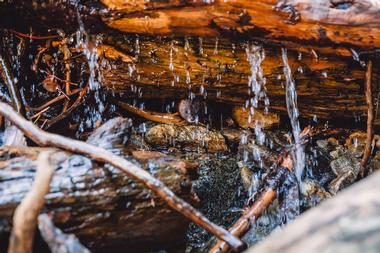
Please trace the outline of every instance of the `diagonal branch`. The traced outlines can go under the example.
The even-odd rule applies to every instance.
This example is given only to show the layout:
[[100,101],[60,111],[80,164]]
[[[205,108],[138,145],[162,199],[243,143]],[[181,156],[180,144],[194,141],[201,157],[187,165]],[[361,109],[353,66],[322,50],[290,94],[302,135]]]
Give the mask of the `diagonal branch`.
[[368,107],[367,116],[367,131],[366,142],[363,156],[361,161],[361,165],[360,176],[364,177],[367,172],[366,170],[366,166],[369,160],[372,150],[372,144],[374,136],[373,124],[374,124],[374,113],[372,94],[372,70],[373,66],[372,61],[368,61],[367,68],[365,76],[365,86],[366,90],[365,94]]
[[49,133],[41,130],[31,122],[26,120],[17,113],[6,103],[0,102],[0,114],[10,121],[22,131],[28,137],[41,146],[50,146],[57,147],[75,153],[86,155],[97,161],[109,163],[123,172],[130,177],[143,183],[148,188],[163,199],[170,207],[179,212],[184,216],[213,234],[220,239],[226,242],[235,250],[240,250],[245,247],[244,243],[223,228],[218,226],[210,221],[202,214],[186,202],[177,196],[159,180],[155,178],[150,174],[136,165],[119,156],[116,155],[102,148],[91,145],[81,141],[75,140],[58,135]]

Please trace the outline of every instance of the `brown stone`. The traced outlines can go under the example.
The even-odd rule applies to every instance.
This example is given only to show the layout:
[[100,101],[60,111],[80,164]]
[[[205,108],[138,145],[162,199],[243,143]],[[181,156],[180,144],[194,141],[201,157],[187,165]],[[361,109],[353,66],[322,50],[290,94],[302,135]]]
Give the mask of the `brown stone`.
[[252,112],[248,107],[248,109],[241,107],[234,107],[233,112],[233,118],[240,127],[245,128],[254,128],[258,121],[262,126],[264,128],[269,128],[279,123],[280,119],[278,115],[274,113],[268,112],[269,113],[264,113],[263,111],[255,109],[253,113]]

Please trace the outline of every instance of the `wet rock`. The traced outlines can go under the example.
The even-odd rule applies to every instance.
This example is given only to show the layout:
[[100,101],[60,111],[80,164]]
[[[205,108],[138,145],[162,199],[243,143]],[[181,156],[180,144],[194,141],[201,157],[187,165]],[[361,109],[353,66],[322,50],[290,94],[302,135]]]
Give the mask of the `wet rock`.
[[243,165],[242,165],[240,169],[240,174],[242,181],[244,187],[247,192],[252,186],[252,178],[253,174],[252,170],[250,170],[247,166]]
[[271,141],[266,141],[268,143],[258,144],[255,135],[245,131],[241,133],[241,138],[238,150],[239,159],[246,162],[252,163],[253,166],[260,168],[265,168],[267,169],[276,162],[277,156],[276,152],[267,146],[273,146],[271,147],[278,146],[273,143],[274,138],[270,138]]
[[176,147],[186,151],[204,151],[213,153],[216,152],[224,152],[229,151],[224,138],[220,133],[213,131],[209,130],[202,126],[180,126],[160,124],[153,127],[148,131],[145,137],[146,142],[155,147],[162,148]]
[[317,146],[323,150],[327,150],[329,146],[329,142],[326,140],[317,140],[316,142]]
[[328,154],[334,150],[339,143],[335,138],[330,138],[326,139],[318,140],[316,142],[316,146],[321,150],[323,154]]
[[380,169],[380,151],[377,151],[373,157],[372,158],[369,165],[370,171],[371,172],[373,172],[379,169]]
[[[357,131],[349,135],[349,136],[346,140],[346,141],[345,145],[353,152],[356,157],[359,157],[363,155],[364,148],[366,143],[366,134],[365,132]],[[374,138],[374,140],[376,148],[380,148],[380,137],[379,135],[375,135]]]
[[[230,154],[224,155],[207,153],[209,154],[194,154],[193,159],[199,160],[199,178],[193,183],[195,191],[201,201],[197,208],[208,217],[211,221],[228,228],[235,220],[241,216],[241,212],[247,196],[244,192],[239,173],[239,169],[237,163],[237,158],[235,154]],[[207,247],[211,234],[194,224],[191,224],[187,234],[188,240],[188,252],[206,252]]]
[[269,128],[273,126],[278,124],[280,121],[280,119],[278,115],[274,113],[268,113],[264,114],[262,111],[256,110],[253,113],[248,109],[240,107],[234,107],[233,112],[233,118],[239,126],[246,129],[247,128],[255,128],[256,122],[260,122],[262,127],[265,128]]
[[328,138],[327,140],[330,144],[331,145],[335,147],[335,146],[339,145],[339,141],[335,138],[333,137]]
[[229,143],[239,143],[241,136],[242,132],[241,130],[233,129],[227,128],[229,129],[223,129],[222,134]]
[[317,204],[326,199],[331,197],[331,194],[324,189],[319,183],[314,180],[306,179],[303,183],[301,189],[303,196],[307,198],[311,204],[313,206]]
[[146,142],[144,137],[147,131],[147,129],[149,129],[154,126],[155,126],[155,124],[149,121],[148,121],[141,124],[137,127],[133,127],[132,130],[131,134],[130,139],[126,148],[129,152],[140,150],[147,151],[152,150],[152,147],[147,143]]
[[237,129],[236,129],[226,128],[228,129],[223,129],[221,133],[224,137],[229,148],[231,150],[235,152],[238,148],[240,142],[242,131]]
[[336,194],[340,190],[354,182],[357,177],[360,170],[360,161],[350,149],[346,149],[341,146],[340,145],[337,149],[330,153],[330,154],[333,159],[330,164],[332,170],[337,177],[329,183],[329,192],[332,194]]

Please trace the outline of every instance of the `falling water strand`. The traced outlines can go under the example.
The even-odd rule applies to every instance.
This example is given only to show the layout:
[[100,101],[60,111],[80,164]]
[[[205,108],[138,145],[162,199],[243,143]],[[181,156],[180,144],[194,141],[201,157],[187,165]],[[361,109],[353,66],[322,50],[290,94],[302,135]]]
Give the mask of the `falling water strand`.
[[214,51],[213,50],[213,55],[217,55],[218,53],[218,47],[219,39],[217,38],[216,37]]
[[292,77],[291,68],[290,68],[287,56],[287,50],[283,48],[282,51],[282,58],[284,66],[283,69],[286,81],[286,101],[287,109],[290,121],[292,127],[292,131],[295,145],[295,149],[293,153],[293,158],[295,166],[295,172],[299,185],[302,186],[302,178],[303,172],[305,165],[305,154],[304,149],[302,145],[300,145],[300,136],[301,130],[299,120],[299,113],[297,103],[297,96],[295,83]]
[[[251,94],[251,98],[246,102],[246,106],[249,111],[248,123],[252,122],[255,111],[258,108],[260,100],[264,102],[265,112],[268,112],[269,100],[267,96],[265,87],[266,81],[263,70],[261,66],[262,63],[265,58],[265,53],[264,49],[260,46],[254,45],[247,45],[246,51],[247,59],[250,65],[251,74],[248,79],[249,94]],[[254,130],[256,138],[253,144],[263,145],[265,141],[265,134],[262,128],[262,122],[257,119],[254,123],[255,128]],[[257,145],[253,145],[253,149],[252,152],[254,160],[258,162],[260,167],[263,167],[263,163],[260,150]]]
[[79,25],[79,28],[77,32],[77,42],[76,47],[84,52],[85,57],[86,57],[89,69],[89,78],[88,83],[89,87],[89,91],[93,91],[93,96],[95,100],[94,106],[85,106],[84,111],[87,119],[81,121],[80,130],[81,132],[87,127],[94,127],[97,122],[101,120],[101,115],[105,109],[104,102],[105,98],[100,92],[101,75],[98,60],[97,46],[100,42],[100,38],[97,38],[94,43],[90,42],[90,35],[86,32],[83,21],[82,21],[79,9],[79,1],[76,1],[77,20]]
[[96,45],[90,47],[89,40],[89,36],[85,30],[83,21],[82,21],[78,7],[77,8],[77,18],[79,26],[79,30],[77,32],[77,45],[76,45],[78,49],[83,49],[85,55],[87,59],[90,73],[89,82],[89,89],[92,90],[96,90],[100,88],[100,81],[101,76],[99,72],[98,57],[98,55]]
[[199,54],[202,55],[204,54],[203,49],[203,41],[202,37],[200,37],[198,38],[199,44]]
[[249,92],[254,94],[251,100],[251,105],[255,108],[257,108],[260,100],[264,101],[264,107],[266,112],[268,111],[269,103],[269,99],[266,93],[266,78],[264,77],[264,73],[261,65],[265,58],[265,52],[263,48],[259,46],[253,45],[249,46],[249,44],[246,49],[246,52],[248,63],[249,61],[251,74],[249,77],[248,85],[250,89]]
[[192,99],[196,96],[195,95],[192,91],[191,73],[190,72],[191,68],[190,64],[189,59],[190,46],[187,37],[185,37],[184,52],[184,66],[183,64],[185,71],[185,84],[187,85],[189,92],[189,98]]
[[176,75],[174,71],[174,66],[173,59],[175,51],[174,43],[173,39],[170,44],[169,55],[169,69],[173,76],[173,80],[171,82],[171,86],[174,86],[176,82],[177,84],[179,81],[179,76]]

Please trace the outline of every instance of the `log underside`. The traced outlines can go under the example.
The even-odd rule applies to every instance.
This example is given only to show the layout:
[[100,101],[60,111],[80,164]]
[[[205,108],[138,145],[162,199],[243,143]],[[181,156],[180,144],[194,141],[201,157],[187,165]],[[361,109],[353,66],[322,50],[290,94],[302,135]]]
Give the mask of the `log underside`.
[[[220,0],[205,2],[171,0],[166,2],[137,0],[127,2],[116,0],[102,0],[93,2],[78,1],[80,7],[79,11],[83,14],[85,20],[89,20],[88,28],[98,30],[107,27],[121,32],[154,35],[168,36],[237,37],[251,39],[258,39],[300,50],[308,50],[312,48],[321,48],[322,52],[327,53],[351,56],[351,48],[370,50],[375,50],[380,47],[380,26],[378,22],[380,6],[376,0],[351,1],[341,0],[332,1],[328,0],[309,1],[305,0],[262,0],[253,2],[248,0],[226,1]],[[63,1],[58,3],[47,1],[31,4],[25,1],[12,1],[7,5],[12,10],[16,9],[22,16],[26,20],[40,21],[40,26],[45,28],[60,27],[73,31],[77,24],[75,3],[68,1]],[[4,7],[4,15],[1,23],[11,25],[7,17],[13,13]],[[51,21],[47,25],[46,20]]]
[[[286,115],[284,80],[280,46],[284,46],[295,51],[289,52],[289,60],[297,87],[298,103],[302,118],[310,118],[316,116],[321,119],[344,118],[352,120],[366,115],[366,106],[364,92],[364,68],[357,62],[352,59],[337,56],[352,56],[354,48],[360,55],[376,49],[380,44],[380,36],[376,36],[380,31],[378,23],[379,7],[376,1],[370,0],[358,2],[321,0],[317,1],[293,0],[285,1],[263,0],[253,2],[244,0],[234,1],[214,1],[208,4],[177,1],[161,2],[103,0],[99,3],[81,3],[79,10],[86,28],[90,32],[102,34],[104,43],[118,50],[123,56],[116,60],[111,61],[111,66],[102,70],[103,84],[111,89],[111,93],[120,95],[125,98],[147,98],[172,100],[187,97],[190,90],[200,96],[201,86],[205,88],[208,100],[244,106],[253,96],[247,84],[251,72],[246,53],[247,44],[240,41],[255,39],[263,42],[266,56],[262,66],[267,81],[266,88],[270,102],[270,110]],[[28,32],[24,24],[33,24],[33,31],[48,32],[44,29],[56,27],[68,33],[78,30],[77,12],[74,6],[66,2],[53,4],[49,2],[37,4],[28,7],[28,3],[21,1],[5,7],[2,23],[5,27],[13,26]],[[14,14],[21,15],[24,20],[9,24]],[[375,63],[374,84],[378,81],[377,73],[378,67]],[[172,38],[178,36],[183,37],[176,39],[167,38],[168,34]],[[372,93],[377,94],[378,90],[377,85]],[[140,34],[139,38],[130,33]],[[302,59],[298,58],[302,51]]]
[[[184,98],[188,96],[190,90],[199,96],[206,96],[200,92],[202,86],[207,93],[207,99],[214,101],[238,105],[244,105],[253,97],[253,93],[248,86],[248,79],[251,74],[244,44],[238,44],[233,47],[230,41],[218,40],[217,53],[215,53],[215,40],[202,40],[202,54],[199,53],[199,41],[195,39],[188,39],[190,48],[184,49],[186,40],[169,40],[153,41],[148,38],[140,39],[140,51],[137,62],[118,63],[116,68],[103,70],[103,84],[111,89],[111,91],[126,97],[142,98],[171,99]],[[365,71],[356,61],[336,58],[323,58],[317,59],[309,54],[303,54],[300,60],[297,52],[289,52],[288,56],[297,88],[298,103],[302,118],[310,118],[315,115],[321,119],[361,117],[366,114],[366,104],[363,90]],[[266,79],[266,90],[270,103],[269,109],[286,115],[285,92],[285,78],[283,72],[283,63],[281,59],[281,49],[274,47],[264,47],[265,58],[261,65]],[[131,49],[132,45],[122,42],[121,38],[111,38],[109,43],[117,42],[115,46],[124,52],[132,54]],[[134,66],[136,70],[130,75],[129,66]],[[374,84],[378,80],[377,71],[374,71]],[[187,74],[190,78],[190,83],[185,82]],[[378,86],[374,86],[374,94],[377,94]],[[173,66],[173,71],[168,68],[171,62]],[[174,52],[170,61],[170,51]],[[263,100],[258,104],[263,107]],[[152,58],[152,51],[154,51],[154,58]]]

